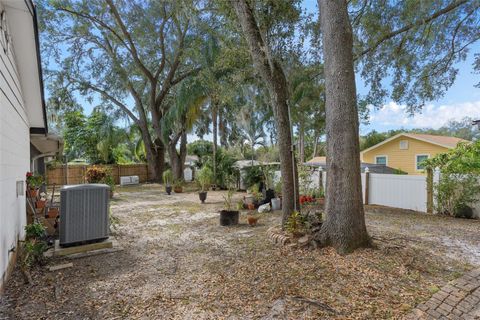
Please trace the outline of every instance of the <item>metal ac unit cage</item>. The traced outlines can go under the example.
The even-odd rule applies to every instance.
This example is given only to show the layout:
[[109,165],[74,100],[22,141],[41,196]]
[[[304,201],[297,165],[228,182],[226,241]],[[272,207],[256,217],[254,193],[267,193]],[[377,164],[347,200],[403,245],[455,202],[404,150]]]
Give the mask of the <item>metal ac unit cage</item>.
[[65,186],[61,189],[60,232],[60,246],[68,246],[101,240],[108,238],[109,234],[109,200],[110,186],[103,184],[86,184],[82,185],[71,185]]
[[120,179],[120,185],[128,185],[139,184],[139,177],[137,176],[121,176]]

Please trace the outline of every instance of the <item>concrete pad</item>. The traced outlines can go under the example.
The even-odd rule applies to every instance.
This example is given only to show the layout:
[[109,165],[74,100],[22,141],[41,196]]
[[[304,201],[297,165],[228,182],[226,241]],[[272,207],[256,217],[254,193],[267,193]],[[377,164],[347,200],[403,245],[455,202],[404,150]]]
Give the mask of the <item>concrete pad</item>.
[[56,240],[54,249],[53,256],[68,256],[73,254],[84,253],[97,250],[104,249],[109,249],[113,248],[113,240],[109,238],[100,242],[86,244],[82,245],[67,247],[61,247],[59,244],[59,240]]

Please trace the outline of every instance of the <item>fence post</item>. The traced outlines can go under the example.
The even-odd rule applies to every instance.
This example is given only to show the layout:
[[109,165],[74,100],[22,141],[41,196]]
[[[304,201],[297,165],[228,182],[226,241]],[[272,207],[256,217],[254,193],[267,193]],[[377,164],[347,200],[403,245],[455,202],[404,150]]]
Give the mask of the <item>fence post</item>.
[[427,176],[426,180],[427,188],[427,213],[432,214],[433,212],[433,171],[431,168],[427,168]]
[[365,169],[365,193],[364,197],[365,197],[364,201],[364,205],[368,205],[369,203],[369,180],[370,180],[369,176],[370,174],[369,169],[367,166]]

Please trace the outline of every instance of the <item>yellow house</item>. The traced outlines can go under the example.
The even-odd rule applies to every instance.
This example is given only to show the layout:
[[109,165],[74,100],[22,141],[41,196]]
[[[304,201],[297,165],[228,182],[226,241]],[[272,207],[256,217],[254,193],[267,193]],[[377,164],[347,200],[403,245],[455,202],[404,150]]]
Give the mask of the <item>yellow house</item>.
[[438,154],[446,152],[450,149],[455,148],[459,142],[469,142],[461,138],[424,134],[402,133],[390,138],[361,152],[361,161],[366,163],[383,164],[392,168],[399,169],[410,174],[418,175],[419,174],[424,174],[424,169],[421,162]]

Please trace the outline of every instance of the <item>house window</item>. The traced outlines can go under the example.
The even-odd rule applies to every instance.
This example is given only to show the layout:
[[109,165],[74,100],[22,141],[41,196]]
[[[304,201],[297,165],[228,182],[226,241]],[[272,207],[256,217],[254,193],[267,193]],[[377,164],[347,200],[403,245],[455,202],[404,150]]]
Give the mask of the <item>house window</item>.
[[399,147],[402,150],[407,150],[408,148],[408,140],[402,140],[401,142],[400,140]]
[[387,165],[387,156],[383,155],[379,156],[376,156],[375,159],[375,164],[383,165]]
[[416,170],[419,171],[426,169],[422,163],[423,161],[428,159],[429,157],[429,155],[425,154],[418,154],[420,155],[416,155]]

